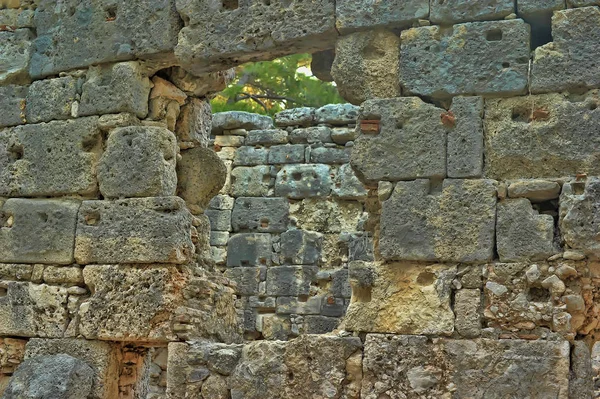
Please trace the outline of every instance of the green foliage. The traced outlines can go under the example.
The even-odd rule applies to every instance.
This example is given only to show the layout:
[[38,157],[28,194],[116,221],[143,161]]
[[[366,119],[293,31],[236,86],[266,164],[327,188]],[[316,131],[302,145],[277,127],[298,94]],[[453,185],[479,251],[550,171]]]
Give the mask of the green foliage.
[[311,54],[298,54],[265,62],[247,63],[237,68],[235,81],[211,101],[213,113],[234,110],[273,115],[281,110],[304,106],[319,107],[326,104],[339,103],[345,102],[340,96],[336,88],[333,84],[321,81],[314,77],[298,71],[299,68],[310,68]]

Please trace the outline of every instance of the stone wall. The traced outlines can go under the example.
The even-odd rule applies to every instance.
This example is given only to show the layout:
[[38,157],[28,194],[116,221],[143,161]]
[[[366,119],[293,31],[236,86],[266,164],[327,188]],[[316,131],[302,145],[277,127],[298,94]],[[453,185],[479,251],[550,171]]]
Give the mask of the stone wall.
[[[538,1],[410,0],[196,0],[108,1],[0,0],[0,387],[4,398],[35,397],[40,391],[53,398],[191,398],[214,399],[289,398],[590,398],[596,395],[600,362],[598,291],[600,285],[598,127],[600,9],[597,0]],[[349,106],[290,110],[273,120],[247,114],[211,115],[208,99],[231,81],[233,65],[302,52],[314,52],[315,75],[335,82],[341,94],[359,110]]]

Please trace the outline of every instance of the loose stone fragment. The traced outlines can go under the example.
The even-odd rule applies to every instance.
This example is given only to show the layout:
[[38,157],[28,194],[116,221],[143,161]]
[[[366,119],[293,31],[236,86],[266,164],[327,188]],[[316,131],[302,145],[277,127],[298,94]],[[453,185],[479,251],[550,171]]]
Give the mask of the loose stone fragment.
[[344,104],[328,104],[318,108],[315,112],[315,119],[318,124],[338,125],[343,126],[356,123],[360,107],[346,103]]
[[26,118],[28,123],[32,123],[47,122],[53,120],[66,119],[71,117],[72,111],[72,105],[76,98],[76,87],[77,81],[71,77],[66,77],[62,78],[36,81],[30,87],[27,95],[26,112]]
[[448,25],[460,22],[480,21],[489,20],[501,19],[514,12],[515,3],[510,0],[492,0],[488,1],[466,0],[447,0],[441,2],[437,1],[431,2],[430,20],[437,24],[444,25]]
[[455,178],[468,178],[481,177],[483,169],[483,119],[484,105],[482,97],[457,97],[453,99],[450,111],[442,115],[442,124],[449,126],[447,150],[447,171],[448,177]]
[[315,108],[309,107],[299,107],[284,110],[276,114],[275,115],[275,125],[279,127],[296,126],[309,126],[315,123]]
[[409,26],[414,22],[422,18],[427,18],[429,11],[429,3],[418,0],[411,0],[407,1],[395,0],[379,3],[366,0],[339,0],[336,4],[336,26],[340,33],[345,34],[360,29],[370,29],[378,27],[397,27],[404,28]]
[[84,201],[79,212],[77,226],[77,235],[75,245],[75,258],[78,264],[103,263],[187,263],[194,252],[194,246],[191,239],[192,216],[187,209],[183,200],[178,197],[154,197],[111,201]]
[[13,84],[24,84],[29,83],[30,78],[28,73],[32,48],[31,42],[33,35],[30,29],[18,29],[14,32],[6,31],[0,31],[0,85]]
[[109,136],[106,143],[106,149],[101,158],[98,167],[98,177],[100,191],[105,198],[120,198],[164,196],[175,195],[177,183],[176,165],[177,145],[175,135],[167,129],[157,127],[137,126],[114,129]]
[[231,195],[234,197],[262,197],[267,196],[269,190],[271,178],[271,167],[264,165],[260,166],[250,167],[240,167],[234,168],[231,174]]
[[600,179],[592,177],[583,182],[574,181],[563,185],[563,191],[560,198],[560,232],[565,243],[569,248],[578,250],[585,254],[594,258],[600,257],[600,244],[597,239],[600,230],[600,215],[597,211],[598,205],[600,201]]
[[[503,96],[524,94],[527,88],[530,45],[530,27],[521,19],[511,21],[477,22],[454,25],[450,29],[436,26],[413,28],[402,32],[401,37],[400,72],[402,86],[409,93],[428,97],[443,98],[464,94]],[[447,66],[440,69],[440,65]]]
[[236,234],[231,237],[227,246],[227,267],[253,266],[270,266],[272,259],[272,247],[270,234],[260,233],[252,234]]
[[21,86],[9,85],[0,87],[0,128],[4,127],[20,125],[25,123],[25,116],[24,112],[26,104],[26,98],[29,88],[28,86]]
[[330,194],[332,182],[330,174],[330,167],[322,164],[311,164],[307,165],[284,165],[277,174],[275,185],[275,195],[286,197],[292,199],[299,199],[313,197],[325,197]]
[[263,198],[241,197],[236,199],[232,217],[232,227],[235,232],[244,231],[269,232],[282,232],[287,230],[289,207],[289,203],[283,198]]
[[457,332],[464,338],[474,338],[480,336],[481,332],[481,293],[479,289],[462,289],[457,291],[455,297],[454,310],[456,314],[456,319],[455,323]]
[[347,36],[343,36],[336,42],[336,53],[331,72],[341,96],[350,103],[358,105],[369,99],[399,97],[401,93],[399,73],[399,62],[400,40],[398,36],[391,31],[383,30],[370,31],[353,33]]
[[522,180],[510,184],[508,187],[508,195],[512,198],[526,198],[533,202],[541,202],[553,199],[558,198],[562,187],[557,182],[546,180]]
[[188,103],[182,107],[176,124],[175,131],[177,138],[180,143],[189,143],[195,146],[208,147],[209,138],[212,126],[212,120],[211,107],[209,102],[203,99],[195,98],[189,98]]

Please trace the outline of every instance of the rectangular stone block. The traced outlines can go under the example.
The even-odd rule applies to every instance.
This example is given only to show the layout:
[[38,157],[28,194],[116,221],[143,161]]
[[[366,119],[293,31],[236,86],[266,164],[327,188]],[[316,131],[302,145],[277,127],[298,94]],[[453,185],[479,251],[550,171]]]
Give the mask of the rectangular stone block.
[[366,0],[339,0],[336,4],[336,26],[342,35],[356,30],[371,29],[379,27],[399,28],[410,26],[419,19],[426,19],[429,14],[429,2],[420,0],[411,0],[407,1],[399,0],[395,0],[384,2],[374,2]]
[[380,332],[402,334],[450,335],[454,330],[454,315],[450,302],[452,281],[456,275],[456,267],[437,265],[424,265],[404,263],[376,264],[367,264],[357,261],[350,264],[350,284],[352,288],[352,299],[345,317],[345,328],[350,331],[365,332]]
[[263,198],[241,197],[236,199],[232,215],[232,223],[233,231],[238,232],[244,231],[269,232],[275,233],[286,231],[288,226],[289,204],[287,200],[283,198]]
[[305,160],[305,146],[301,144],[289,144],[287,145],[277,145],[270,147],[268,158],[268,164],[280,164],[303,163]]
[[331,137],[332,129],[326,126],[315,126],[311,127],[295,129],[291,132],[289,137],[291,143],[295,144],[299,144],[308,143],[308,144],[319,143],[332,142]]
[[25,123],[25,114],[24,112],[26,104],[26,98],[28,90],[28,86],[21,86],[9,85],[0,87],[0,128],[5,127],[20,125]]
[[235,152],[234,165],[237,166],[247,166],[264,165],[268,163],[268,155],[269,149],[260,147],[257,148],[248,146],[243,146],[238,148]]
[[295,0],[287,2],[266,2],[253,0],[254,1],[216,2],[211,3],[199,2],[176,2],[177,10],[186,22],[186,26],[181,30],[176,50],[176,56],[182,66],[196,74],[214,70],[221,70],[250,61],[265,60],[282,55],[310,52],[317,50],[331,48],[337,36],[335,28],[335,2],[331,0],[317,0],[309,3]]
[[75,258],[78,264],[103,263],[186,263],[194,253],[194,247],[191,236],[192,216],[187,209],[183,200],[178,197],[155,197],[109,201],[84,201],[79,212],[77,224],[77,234],[75,244]]
[[30,58],[32,50],[32,44],[33,34],[30,29],[18,29],[14,31],[0,31],[0,85],[15,84],[25,84],[30,82],[29,71]]
[[234,168],[231,174],[231,188],[230,192],[233,197],[267,197],[271,183],[271,167],[266,165],[260,165],[262,166],[248,167],[238,167]]
[[515,3],[510,0],[447,0],[445,1],[435,1],[431,2],[430,20],[435,23],[440,25],[444,24],[449,25],[461,22],[480,21],[502,19],[510,14],[515,12]]
[[456,316],[455,324],[456,330],[463,338],[475,338],[481,335],[481,321],[482,317],[481,300],[481,291],[478,289],[461,289],[456,292],[455,296],[454,309]]
[[444,110],[424,102],[417,97],[369,100],[362,104],[358,123],[364,120],[379,120],[379,134],[369,134],[364,132],[355,140],[351,156],[351,164],[361,179],[366,182],[408,180],[427,177],[444,177],[446,173],[446,136],[451,129],[443,123]]
[[582,182],[573,181],[564,184],[559,203],[559,212],[560,218],[559,222],[560,232],[563,240],[567,247],[581,251],[594,258],[600,258],[600,244],[597,239],[600,232],[600,216],[596,210],[600,203],[600,179],[596,177],[592,177]]
[[270,266],[272,261],[273,248],[271,242],[271,235],[264,233],[256,233],[252,234],[234,234],[229,240],[227,248],[227,267],[256,266]]
[[86,0],[76,4],[66,4],[56,8],[56,1],[40,1],[35,13],[35,22],[38,37],[34,42],[34,48],[31,63],[31,75],[36,78],[56,74],[62,71],[98,64],[140,58],[171,58],[170,54],[177,43],[177,37],[181,24],[174,0],[162,0],[150,2],[138,0],[118,3],[108,0]]
[[181,111],[177,120],[175,131],[179,143],[188,143],[202,147],[208,147],[209,139],[212,126],[212,116],[210,102],[205,99],[190,97],[187,104],[181,107]]
[[286,109],[280,112],[276,113],[274,117],[275,125],[279,127],[298,126],[309,126],[314,124],[315,120],[315,108],[309,107],[299,107],[297,108]]
[[458,24],[449,29],[436,26],[413,28],[402,32],[401,37],[400,73],[403,88],[409,93],[428,97],[443,98],[470,94],[494,96],[506,96],[524,94],[527,88],[530,45],[530,27],[523,21],[518,19],[509,21],[481,22]]
[[234,281],[238,285],[235,289],[236,294],[249,296],[254,295],[260,295],[259,286],[260,282],[265,280],[267,271],[266,267],[238,267],[234,268],[228,269],[224,272],[224,276]]
[[450,126],[447,139],[447,169],[448,177],[455,178],[468,178],[481,177],[483,170],[483,119],[484,105],[482,97],[457,97],[453,99],[452,106],[448,114],[447,122]]
[[5,202],[0,201],[0,262],[58,264],[68,264],[73,263],[73,248],[75,237],[75,228],[80,201],[58,200],[10,199]]
[[330,194],[332,187],[331,171],[329,165],[319,164],[310,164],[306,165],[284,165],[277,174],[275,185],[275,195],[285,197],[292,199],[300,199],[312,197],[326,197]]
[[496,189],[492,180],[461,180],[445,179],[442,184],[441,191],[436,194],[433,182],[426,180],[419,180],[397,183],[391,197],[382,203],[381,223],[379,243],[379,250],[382,258],[397,260],[459,262],[474,262],[491,260],[493,256],[496,213]]
[[253,130],[249,131],[245,141],[245,145],[267,145],[288,144],[288,132],[284,130],[268,129],[270,130]]
[[[549,398],[568,399],[570,350],[568,341],[493,340],[489,339],[463,340],[440,339],[432,343],[426,337],[368,334],[364,347],[363,374],[361,398],[374,399],[382,395],[412,398],[425,397],[445,398],[450,397],[476,399],[510,397]],[[396,365],[391,369],[390,364]]]
[[79,195],[89,196],[97,193],[97,187],[95,170],[102,148],[102,135],[97,126],[98,117],[91,117],[64,121],[60,121],[31,125],[18,126],[0,131],[0,192],[0,196],[46,196]]
[[281,234],[281,257],[283,262],[294,265],[316,265],[320,260],[323,237],[322,233],[299,230],[289,230]]
[[332,195],[338,198],[350,200],[363,200],[367,198],[368,193],[364,186],[360,181],[356,175],[350,164],[344,164],[338,169],[333,182]]
[[211,231],[210,234],[210,245],[213,246],[226,246],[229,238],[229,232],[217,231]]
[[232,211],[228,210],[214,210],[210,209],[205,211],[205,214],[209,219],[212,231],[224,231],[226,232],[231,231],[231,220]]
[[566,7],[565,1],[561,0],[517,0],[517,13],[524,18],[529,19],[533,19],[534,21],[538,21],[544,18],[549,20],[551,17],[554,11],[565,9]]
[[340,319],[334,317],[330,317],[319,315],[306,315],[304,319],[302,327],[302,334],[326,334],[331,332],[337,328],[340,323]]
[[267,295],[274,296],[286,296],[309,295],[311,284],[315,279],[318,268],[315,266],[280,266],[268,268],[267,270],[266,289]]
[[48,122],[54,120],[69,119],[72,115],[72,106],[77,94],[77,80],[72,77],[68,76],[62,78],[42,80],[33,82],[29,89],[27,96],[26,111],[26,118],[28,123]]
[[305,301],[301,301],[296,297],[277,297],[277,308],[276,310],[278,314],[289,314],[312,315],[318,315],[321,310],[322,297],[312,296]]
[[486,99],[486,109],[484,121],[485,133],[485,150],[486,156],[485,175],[491,178],[504,180],[522,178],[562,177],[582,173],[593,175],[600,174],[600,152],[598,151],[600,139],[596,133],[600,122],[600,112],[596,110],[598,103],[598,91],[594,90],[579,96],[563,96],[559,94],[552,94],[506,99]]
[[345,148],[337,148],[319,147],[317,148],[312,148],[310,152],[310,162],[314,163],[333,164],[344,164],[349,162],[350,158],[350,153],[349,149]]

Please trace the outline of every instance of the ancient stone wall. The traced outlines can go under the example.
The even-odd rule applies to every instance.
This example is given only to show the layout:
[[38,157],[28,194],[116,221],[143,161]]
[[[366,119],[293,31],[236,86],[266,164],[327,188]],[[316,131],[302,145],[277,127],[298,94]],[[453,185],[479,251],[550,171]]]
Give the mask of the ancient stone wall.
[[[600,363],[598,288],[600,284],[598,130],[600,9],[597,0],[538,1],[532,0],[207,0],[0,0],[0,390],[5,398],[123,398],[277,399],[282,398],[555,398],[594,398]],[[249,114],[211,114],[208,98],[231,81],[233,65],[302,52],[313,52],[315,75],[334,81],[351,106],[290,110],[273,120]],[[358,236],[373,240],[373,251],[357,258],[352,250]],[[341,193],[348,183],[353,194]]]

